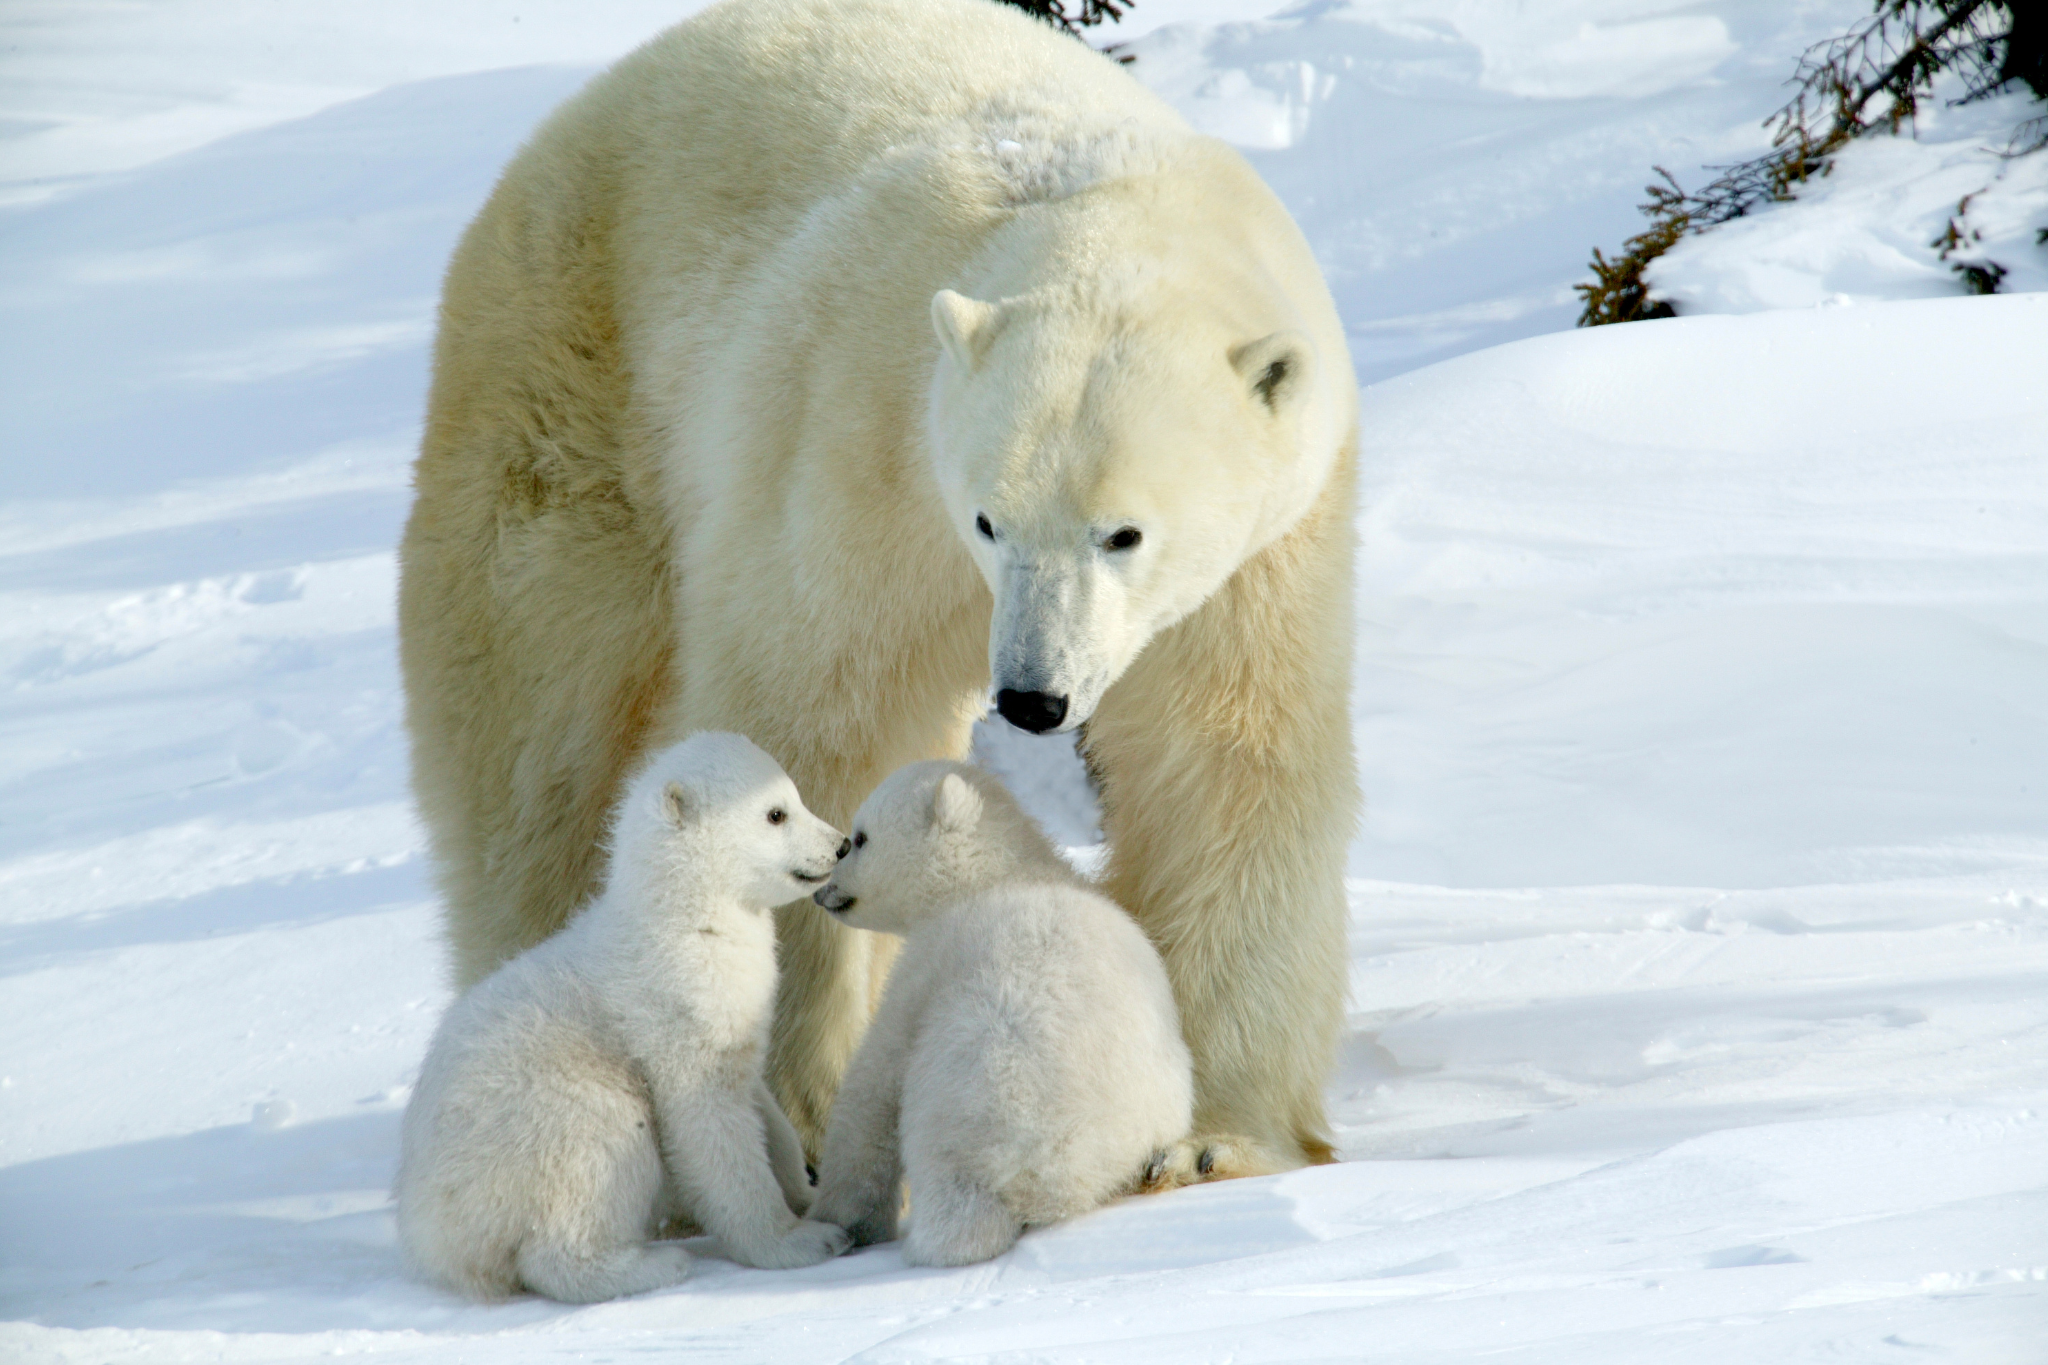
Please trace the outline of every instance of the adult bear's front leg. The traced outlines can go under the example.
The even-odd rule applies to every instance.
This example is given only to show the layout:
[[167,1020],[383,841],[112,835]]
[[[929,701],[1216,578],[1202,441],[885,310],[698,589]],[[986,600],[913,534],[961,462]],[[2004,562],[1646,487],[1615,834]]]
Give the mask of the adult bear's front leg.
[[1358,805],[1348,708],[1351,663],[1352,459],[1347,450],[1317,504],[1299,526],[1248,562],[1196,613],[1158,636],[1107,695],[1088,726],[1088,755],[1102,782],[1105,828],[1112,847],[1107,889],[1141,923],[1165,961],[1194,1063],[1196,1135],[1246,1135],[1269,1149],[1278,1168],[1333,1159],[1322,1093],[1342,1024],[1347,975],[1343,865]]
[[[900,665],[886,669],[881,661],[862,661],[885,677],[847,670],[811,685],[809,710],[792,695],[780,709],[725,704],[710,724],[747,733],[783,764],[814,811],[845,829],[868,792],[897,765],[922,759],[965,756],[986,675],[981,661],[987,630],[986,599],[948,616],[903,647]],[[901,942],[896,937],[846,927],[806,900],[775,910],[780,978],[766,1069],[767,1079],[814,1163],[819,1158],[839,1081],[868,1027]],[[851,754],[818,744],[816,731],[842,733],[863,727],[843,716],[817,716],[821,697],[853,698],[861,705],[892,694],[899,701],[887,727],[868,722],[870,744]]]
[[775,911],[780,978],[766,1071],[770,1084],[814,1165],[820,1159],[826,1128],[842,1075],[867,1029],[878,979],[888,965],[876,936],[838,926],[808,902],[794,902]]

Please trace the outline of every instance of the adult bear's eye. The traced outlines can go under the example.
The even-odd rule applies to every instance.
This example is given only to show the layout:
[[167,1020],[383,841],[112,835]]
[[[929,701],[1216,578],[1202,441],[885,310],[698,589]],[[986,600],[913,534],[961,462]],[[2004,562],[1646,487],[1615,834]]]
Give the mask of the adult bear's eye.
[[981,536],[991,541],[995,538],[992,526],[985,514],[978,514],[975,521],[976,529]]
[[770,824],[779,825],[785,822],[787,818],[787,812],[782,808],[774,808],[769,811],[767,817]]
[[863,847],[867,841],[867,837],[865,833],[857,830],[852,839],[852,844],[855,849]]
[[1142,534],[1138,528],[1126,526],[1112,534],[1105,543],[1106,548],[1112,551],[1124,551],[1136,547],[1142,540]]

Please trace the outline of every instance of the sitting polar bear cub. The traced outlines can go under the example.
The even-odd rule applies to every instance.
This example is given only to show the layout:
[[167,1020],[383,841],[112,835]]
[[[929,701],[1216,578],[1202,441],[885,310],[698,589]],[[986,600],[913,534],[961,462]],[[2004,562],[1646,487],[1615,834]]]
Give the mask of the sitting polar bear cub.
[[850,1239],[840,1227],[798,1219],[812,1197],[799,1139],[761,1078],[777,979],[771,909],[826,878],[843,837],[804,808],[794,784],[768,756],[737,734],[701,733],[658,755],[631,785],[615,816],[610,884],[566,927],[480,982],[452,1006],[435,1036],[406,1116],[396,1193],[398,1229],[407,1258],[423,1275],[479,1298],[503,1297],[523,1287],[558,1300],[587,1303],[670,1285],[686,1277],[689,1254],[677,1243],[648,1241],[666,1222],[689,1221],[716,1235],[728,1255],[752,1266],[783,1268],[813,1264],[844,1251]]
[[813,1216],[844,1227],[861,1243],[894,1238],[901,1180],[908,1175],[913,1210],[903,1258],[912,1264],[953,1265],[985,1260],[1010,1248],[1023,1228],[1080,1214],[1156,1175],[1191,1127],[1191,1066],[1166,973],[1155,949],[1123,910],[1085,886],[997,781],[962,763],[926,762],[897,770],[859,807],[851,847],[815,900],[848,924],[906,937],[879,1010],[849,1068],[830,1118]]

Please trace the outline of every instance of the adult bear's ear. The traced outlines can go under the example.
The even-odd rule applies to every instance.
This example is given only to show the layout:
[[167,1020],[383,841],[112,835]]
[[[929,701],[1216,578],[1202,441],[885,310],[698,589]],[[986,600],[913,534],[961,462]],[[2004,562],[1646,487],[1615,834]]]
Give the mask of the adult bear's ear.
[[967,833],[975,827],[983,811],[983,800],[972,785],[955,773],[947,773],[938,785],[933,798],[933,825],[948,832]]
[[963,372],[970,372],[977,366],[1000,329],[1001,310],[999,305],[973,299],[949,289],[941,289],[932,297],[931,316],[933,328],[946,352]]
[[672,781],[667,783],[662,795],[662,811],[670,822],[679,827],[686,825],[696,812],[697,800],[679,783]]
[[1279,415],[1289,412],[1307,391],[1312,361],[1312,350],[1306,336],[1288,329],[1233,347],[1228,358],[1233,368],[1247,385],[1249,395],[1272,414]]

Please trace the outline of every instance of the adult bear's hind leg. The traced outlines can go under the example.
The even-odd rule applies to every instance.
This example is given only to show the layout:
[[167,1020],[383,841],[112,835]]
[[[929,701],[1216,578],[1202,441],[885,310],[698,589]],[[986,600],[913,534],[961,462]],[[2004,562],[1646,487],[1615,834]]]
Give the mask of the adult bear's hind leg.
[[515,163],[466,235],[447,275],[427,426],[415,472],[416,497],[400,552],[400,638],[416,797],[433,839],[460,988],[557,929],[601,883],[604,821],[622,781],[653,738],[672,692],[671,528],[631,472],[630,387],[609,295],[609,223],[603,195],[585,180],[602,170],[602,158],[552,159],[532,150]]
[[563,504],[490,517],[489,550],[469,555],[428,540],[419,527],[434,508],[424,487],[406,542],[400,612],[415,790],[435,842],[458,986],[466,987],[558,928],[602,884],[604,823],[624,779],[654,736],[670,693],[671,627],[663,544],[618,510]]

